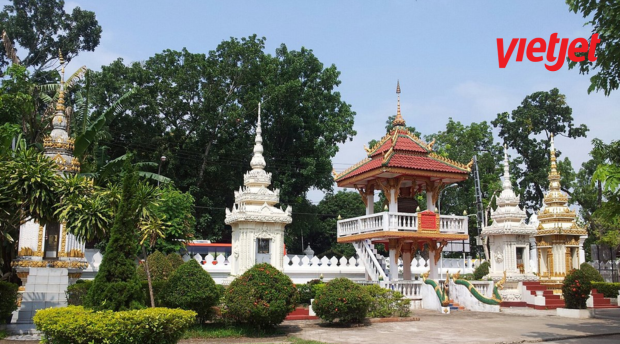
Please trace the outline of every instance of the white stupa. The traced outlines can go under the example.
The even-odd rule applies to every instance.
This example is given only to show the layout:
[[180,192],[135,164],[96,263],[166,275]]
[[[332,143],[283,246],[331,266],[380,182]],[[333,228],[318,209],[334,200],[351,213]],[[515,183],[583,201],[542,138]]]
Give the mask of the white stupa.
[[490,262],[489,277],[495,280],[501,279],[506,271],[507,281],[514,281],[537,280],[530,262],[530,238],[536,234],[536,228],[530,224],[526,224],[526,212],[519,207],[520,198],[513,190],[510,179],[508,158],[505,145],[504,150],[504,166],[503,189],[497,200],[497,209],[491,212],[493,223],[482,230],[482,236],[489,237],[490,253]]
[[260,263],[269,263],[282,272],[283,267],[284,245],[284,226],[292,222],[292,206],[285,209],[274,207],[279,201],[279,189],[271,190],[267,188],[271,183],[272,174],[265,171],[266,163],[263,156],[262,135],[260,113],[260,102],[258,108],[258,118],[254,150],[254,155],[250,163],[252,169],[244,175],[244,186],[235,192],[235,203],[231,209],[226,209],[225,223],[232,226],[232,241],[231,276],[239,276],[254,265]]

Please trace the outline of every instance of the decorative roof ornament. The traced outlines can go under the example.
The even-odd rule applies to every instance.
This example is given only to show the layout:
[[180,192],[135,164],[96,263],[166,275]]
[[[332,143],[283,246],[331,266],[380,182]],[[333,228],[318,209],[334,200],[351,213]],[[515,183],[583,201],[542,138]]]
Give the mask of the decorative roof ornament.
[[73,155],[74,143],[74,139],[70,138],[67,131],[68,125],[68,120],[65,114],[65,76],[64,59],[59,49],[59,59],[61,67],[61,78],[59,88],[59,97],[56,106],[56,111],[52,119],[52,133],[44,138],[44,146],[45,154],[52,159],[58,166],[57,172],[63,172],[76,173],[80,171],[80,166],[79,162]]
[[397,114],[393,122],[392,121],[393,126],[399,126],[404,127],[405,125],[405,121],[401,115],[400,98],[401,88],[400,90],[399,79],[397,82],[397,87],[396,92],[398,96],[397,97]]
[[266,163],[262,154],[264,150],[262,144],[263,140],[262,139],[261,116],[261,104],[259,101],[258,106],[258,116],[256,132],[254,151],[253,149],[254,155],[250,163],[250,165],[254,170],[258,169],[262,170],[266,167]]
[[504,144],[504,175],[503,186],[503,190],[512,190],[512,184],[510,180],[509,167],[508,157],[507,152],[507,146],[508,145]]

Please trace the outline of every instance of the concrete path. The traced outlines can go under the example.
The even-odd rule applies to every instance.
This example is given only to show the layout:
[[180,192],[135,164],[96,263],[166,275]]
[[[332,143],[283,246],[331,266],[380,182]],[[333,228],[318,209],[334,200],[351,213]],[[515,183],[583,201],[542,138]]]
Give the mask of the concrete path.
[[[527,309],[507,309],[501,313],[485,313],[460,311],[445,315],[430,311],[415,311],[413,315],[421,317],[421,321],[405,323],[381,323],[366,327],[336,329],[315,324],[306,324],[299,333],[293,334],[299,337],[329,343],[351,344],[400,343],[520,343],[550,341],[557,343],[617,343],[620,336],[620,310],[604,310],[605,319],[575,319],[556,317],[554,311],[535,311]],[[561,339],[574,338],[569,340]]]
[[[620,309],[596,310],[596,319],[575,319],[556,317],[554,311],[536,311],[529,309],[513,308],[502,310],[502,313],[487,313],[460,311],[447,315],[431,311],[415,311],[413,315],[422,318],[419,322],[375,323],[369,326],[345,328],[323,326],[319,321],[285,321],[281,327],[290,335],[310,340],[315,340],[327,343],[352,344],[368,344],[385,343],[389,344],[412,343],[430,343],[434,344],[447,343],[453,344],[482,343],[527,343],[544,342],[562,344],[584,343],[607,344],[620,344]],[[223,343],[287,343],[286,336],[273,338],[241,339],[187,340],[181,342],[186,344]],[[0,344],[33,344],[38,342],[32,341],[16,341],[0,340]]]

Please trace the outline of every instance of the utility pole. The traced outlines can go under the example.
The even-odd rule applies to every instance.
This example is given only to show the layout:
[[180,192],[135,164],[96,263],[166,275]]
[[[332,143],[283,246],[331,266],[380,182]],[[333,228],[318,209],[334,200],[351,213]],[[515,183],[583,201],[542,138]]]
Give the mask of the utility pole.
[[481,227],[484,222],[484,212],[482,200],[482,194],[481,190],[479,174],[479,170],[477,162],[477,157],[476,155],[473,157],[474,161],[473,169],[475,188],[476,205],[477,211],[477,232],[478,236],[476,242],[476,253],[479,254],[480,252],[480,248],[478,244],[478,240],[481,240]]

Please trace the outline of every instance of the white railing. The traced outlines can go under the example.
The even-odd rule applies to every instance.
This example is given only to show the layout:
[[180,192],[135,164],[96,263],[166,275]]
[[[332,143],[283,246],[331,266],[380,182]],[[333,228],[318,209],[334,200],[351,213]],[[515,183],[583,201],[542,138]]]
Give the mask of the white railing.
[[421,299],[422,297],[421,292],[421,288],[424,283],[421,281],[410,281],[400,280],[402,281],[389,282],[387,288],[397,291],[403,294],[404,297],[410,299]]
[[383,280],[387,281],[388,279],[384,269],[377,259],[376,254],[374,250],[374,246],[366,240],[364,240],[353,243],[354,248],[355,248],[359,258],[360,262],[363,264],[370,279],[374,281]]
[[470,281],[471,284],[477,289],[480,294],[489,297],[491,297],[493,292],[493,282],[491,281]]
[[[417,213],[382,212],[380,213],[362,216],[338,221],[337,226],[337,236],[340,238],[354,235],[377,232],[396,231],[409,231],[416,232],[419,230],[418,217]],[[440,233],[461,234],[468,234],[468,216],[445,215],[441,215],[439,227]]]

